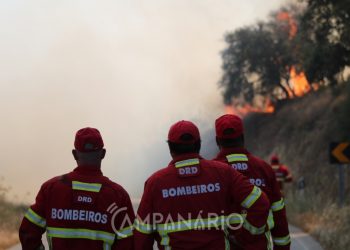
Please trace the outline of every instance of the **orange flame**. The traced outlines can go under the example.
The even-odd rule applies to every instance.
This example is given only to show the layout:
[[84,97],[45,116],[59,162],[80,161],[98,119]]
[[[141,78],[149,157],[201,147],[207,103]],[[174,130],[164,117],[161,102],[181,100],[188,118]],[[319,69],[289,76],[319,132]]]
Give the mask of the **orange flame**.
[[236,113],[232,105],[226,105],[225,108],[225,114],[236,114]]
[[234,106],[235,105],[226,105],[225,108],[225,113],[228,114],[232,114],[236,115],[240,117],[243,117],[250,113],[273,113],[275,110],[275,108],[271,100],[269,99],[267,99],[263,107],[255,107],[251,105],[247,104]]
[[297,29],[297,25],[295,21],[288,12],[284,11],[277,13],[277,20],[287,22],[289,30],[289,38],[291,39],[295,37],[297,33],[298,27]]
[[[290,98],[299,97],[304,95],[312,90],[316,91],[319,89],[320,85],[316,83],[310,85],[306,77],[304,72],[297,72],[296,67],[292,66],[290,70],[290,79],[287,85],[291,88],[287,88],[288,93]],[[275,107],[272,101],[268,97],[262,106],[258,107],[253,106],[248,104],[241,105],[236,103],[225,106],[225,114],[233,114],[242,117],[246,116],[249,113],[274,113]],[[297,23],[289,13],[285,11],[283,11],[277,14],[276,19],[284,23],[282,27],[288,29],[289,39],[293,39],[296,36],[298,29]]]
[[[295,96],[299,97],[311,91],[311,87],[307,80],[305,75],[304,72],[297,73],[295,66],[292,66],[290,70],[290,80],[289,85],[291,89],[292,90],[288,89],[289,95],[291,97],[295,97]],[[298,30],[297,24],[293,17],[286,11],[282,11],[277,14],[277,20],[285,22],[288,24],[289,34],[289,39],[293,39],[296,35]],[[318,86],[312,86],[314,90],[318,90]]]
[[270,99],[268,99],[266,103],[265,109],[265,113],[274,113],[275,109],[275,107]]
[[299,97],[302,96],[307,93],[310,92],[311,88],[308,82],[304,73],[305,72],[302,72],[298,73],[295,68],[296,67],[292,67],[290,71],[290,73],[291,81],[290,79],[291,86],[295,95]]
[[320,86],[318,83],[312,83],[311,85],[314,91],[315,91],[319,90]]

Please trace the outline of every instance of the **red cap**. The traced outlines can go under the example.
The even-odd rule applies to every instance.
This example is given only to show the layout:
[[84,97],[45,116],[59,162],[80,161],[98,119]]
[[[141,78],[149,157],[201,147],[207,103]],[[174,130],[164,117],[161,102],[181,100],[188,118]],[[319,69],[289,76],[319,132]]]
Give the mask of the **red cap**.
[[273,155],[270,160],[271,164],[279,164],[279,159],[277,155]]
[[75,138],[75,142],[74,143],[75,149],[81,152],[88,152],[97,151],[103,148],[104,146],[103,140],[100,133],[97,129],[93,128],[87,127],[81,129],[77,131]]
[[237,138],[242,135],[244,131],[243,127],[243,123],[240,117],[230,114],[226,114],[216,119],[215,124],[216,134],[217,138],[222,139],[233,139]]
[[[168,134],[168,141],[171,142],[181,144],[193,144],[198,141],[200,140],[200,134],[198,129],[196,125],[189,121],[185,121],[183,120],[178,122],[171,126],[171,127]],[[190,134],[190,138],[185,138],[182,136],[186,134]]]

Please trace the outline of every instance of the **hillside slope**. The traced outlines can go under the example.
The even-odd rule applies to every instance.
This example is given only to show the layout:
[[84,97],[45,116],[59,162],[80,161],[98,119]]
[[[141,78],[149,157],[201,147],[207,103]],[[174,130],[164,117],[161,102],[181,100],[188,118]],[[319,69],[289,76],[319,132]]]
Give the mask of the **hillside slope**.
[[[304,176],[306,186],[304,190],[297,190],[296,181],[288,187],[286,194],[287,198],[289,218],[293,223],[302,227],[318,238],[326,249],[350,249],[350,236],[345,232],[350,230],[350,208],[346,206],[339,210],[337,206],[338,198],[338,170],[336,166],[329,164],[329,142],[350,141],[350,83],[332,89],[327,88],[300,98],[279,104],[274,114],[252,114],[245,119],[246,137],[247,146],[252,152],[266,160],[274,153],[278,154],[283,162],[291,168],[295,181]],[[345,169],[346,177],[346,193],[350,192],[350,166]],[[346,203],[349,204],[349,196]]]

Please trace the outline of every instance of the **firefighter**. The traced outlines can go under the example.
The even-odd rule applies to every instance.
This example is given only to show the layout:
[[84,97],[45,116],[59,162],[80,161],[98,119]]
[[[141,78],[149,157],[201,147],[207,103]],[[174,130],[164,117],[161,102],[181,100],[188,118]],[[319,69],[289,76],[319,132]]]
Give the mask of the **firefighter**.
[[[179,121],[170,128],[168,135],[168,144],[172,160],[169,165],[153,174],[146,182],[134,226],[135,250],[152,250],[155,239],[160,250],[179,249],[224,250],[230,250],[227,231],[235,227],[239,228],[240,234],[244,235],[249,234],[259,235],[265,233],[269,206],[269,202],[265,194],[258,188],[249,183],[249,180],[226,164],[203,159],[199,154],[201,143],[199,130],[191,121]],[[244,219],[240,216],[230,215],[230,207],[236,203],[241,205],[248,211]],[[252,242],[250,250],[264,249]]]
[[280,188],[281,192],[283,192],[283,184],[285,183],[292,182],[292,175],[288,167],[280,163],[279,157],[277,155],[273,155],[270,160],[271,165],[273,169],[275,172],[276,178]]
[[[273,170],[267,163],[251,154],[244,146],[244,129],[242,120],[238,116],[232,115],[223,115],[217,119],[215,123],[216,139],[220,151],[215,160],[227,163],[233,168],[249,178],[251,183],[260,188],[266,193],[271,203],[270,212],[268,220],[268,226],[270,231],[266,233],[266,238],[260,236],[260,241],[265,242],[268,249],[272,248],[270,240],[270,233],[272,236],[274,250],[285,250],[290,249],[290,238],[286,214],[285,205]],[[244,211],[244,208],[236,207],[236,211]]]
[[42,240],[42,234],[46,232],[50,249],[64,250],[71,249],[87,249],[91,250],[104,249],[124,250],[133,249],[132,226],[134,219],[134,213],[128,193],[119,185],[113,182],[103,175],[101,171],[101,162],[106,152],[100,132],[96,129],[87,127],[77,131],[74,144],[75,148],[71,151],[78,165],[72,172],[53,178],[42,185],[35,202],[26,212],[19,230],[19,235],[23,250],[32,250],[43,249]]

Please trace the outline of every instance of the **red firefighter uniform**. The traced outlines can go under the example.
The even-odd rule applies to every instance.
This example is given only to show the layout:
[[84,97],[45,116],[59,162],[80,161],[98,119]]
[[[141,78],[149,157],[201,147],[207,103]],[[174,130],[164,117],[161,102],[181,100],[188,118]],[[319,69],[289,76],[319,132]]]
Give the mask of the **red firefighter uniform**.
[[[152,250],[154,239],[158,242],[159,250],[193,249],[210,250],[230,249],[227,230],[233,225],[245,221],[241,230],[242,235],[248,232],[255,235],[264,234],[269,204],[267,197],[260,189],[250,184],[245,177],[225,164],[202,159],[198,154],[185,154],[174,158],[167,167],[155,173],[146,181],[144,193],[138,211],[138,216],[135,222],[135,250]],[[247,210],[246,219],[229,216],[230,206],[234,203],[240,204]],[[253,250],[265,249],[252,243],[251,248],[246,248]]]
[[265,192],[269,199],[271,204],[270,212],[268,220],[268,225],[271,232],[274,248],[276,250],[285,250],[290,249],[290,238],[284,201],[280,192],[279,186],[276,180],[275,175],[271,167],[267,163],[251,154],[245,148],[225,148],[221,150],[216,159],[222,162],[226,162],[241,173],[249,178],[251,183],[261,188]]
[[[49,244],[52,249],[64,250],[71,249],[132,249],[132,227],[130,227],[134,219],[133,211],[130,199],[127,193],[122,187],[103,176],[101,171],[95,167],[90,168],[85,166],[79,166],[72,172],[52,179],[43,184],[37,196],[35,204],[31,206],[25,215],[20,228],[20,239],[22,244],[23,250],[32,250],[37,249],[41,244],[41,240],[42,234],[46,231]],[[120,212],[116,212],[117,206]]]
[[286,182],[291,182],[293,178],[292,179],[292,175],[288,167],[282,164],[280,164],[279,158],[275,155],[271,157],[271,165],[272,167],[275,172],[276,178],[280,188],[280,190],[283,190],[283,184]]

